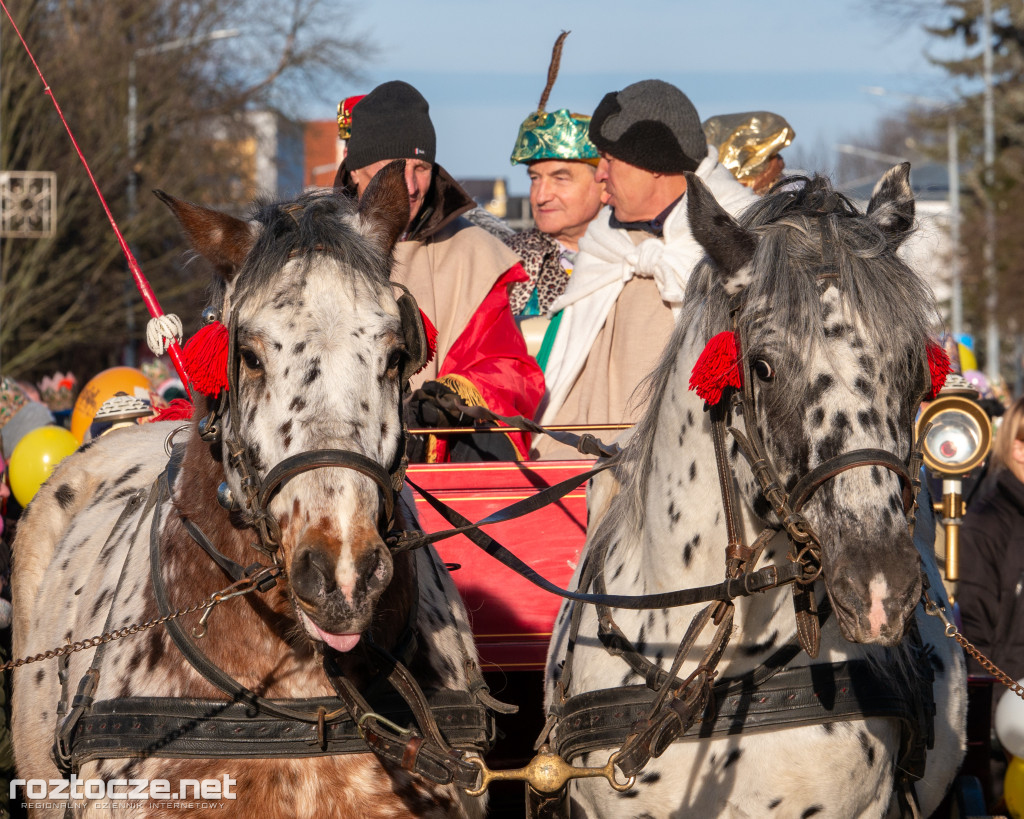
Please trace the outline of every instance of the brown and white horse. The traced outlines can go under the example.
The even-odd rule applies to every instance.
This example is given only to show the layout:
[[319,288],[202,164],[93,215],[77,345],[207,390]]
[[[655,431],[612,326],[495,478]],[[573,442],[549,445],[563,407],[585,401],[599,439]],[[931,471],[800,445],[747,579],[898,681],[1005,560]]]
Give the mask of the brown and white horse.
[[[217,308],[231,335],[229,409],[212,421],[222,432],[199,437],[201,406],[188,429],[162,422],[111,432],[64,460],[27,509],[14,546],[15,654],[24,656],[161,616],[151,576],[151,546],[171,611],[204,599],[232,583],[231,569],[271,560],[252,548],[268,530],[282,571],[275,588],[217,604],[201,638],[195,636],[198,614],[181,617],[182,628],[212,663],[256,696],[276,701],[334,697],[341,677],[363,690],[384,687],[390,649],[423,689],[465,691],[480,676],[466,613],[450,578],[432,548],[392,554],[385,542],[389,475],[401,462],[404,439],[399,404],[407,361],[407,327],[389,279],[392,248],[409,215],[401,169],[382,172],[358,205],[334,192],[308,193],[291,203],[260,204],[249,222],[164,196],[194,247],[221,272]],[[218,816],[480,817],[484,802],[371,754],[316,755],[340,717],[333,711],[318,720],[250,729],[244,719],[234,730],[246,735],[239,758],[204,758],[200,741],[209,721],[197,716],[177,732],[157,737],[132,756],[81,755],[74,774],[107,783],[107,799],[70,800],[79,811],[119,807],[109,796],[115,782],[164,779],[170,791],[134,806],[147,816],[181,815],[177,802],[199,803],[194,790],[177,791],[179,780],[221,780],[236,798],[218,800]],[[73,714],[98,731],[121,730],[132,740],[154,724],[113,710],[107,727],[71,702],[91,666],[98,670],[91,702],[150,697],[165,705],[200,700],[231,711],[228,697],[189,664],[162,625],[94,649],[21,667],[14,673],[14,730],[18,776],[26,781],[64,778],[50,754],[55,735]],[[295,735],[310,751],[271,756],[260,734]],[[155,494],[171,443],[184,444],[180,466],[166,495]],[[221,568],[187,528],[191,524],[226,558]],[[267,474],[283,462],[297,466],[267,489]],[[39,788],[28,797],[55,806],[40,813],[62,814],[62,802],[37,799]],[[347,452],[339,461],[323,463],[322,452]],[[335,683],[324,672],[329,658]]]

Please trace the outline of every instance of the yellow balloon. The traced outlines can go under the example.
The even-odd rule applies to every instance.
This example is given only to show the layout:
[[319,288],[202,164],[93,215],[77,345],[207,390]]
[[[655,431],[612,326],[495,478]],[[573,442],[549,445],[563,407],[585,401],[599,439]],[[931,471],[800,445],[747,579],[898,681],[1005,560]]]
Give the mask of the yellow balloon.
[[139,369],[119,365],[100,372],[87,382],[80,392],[73,409],[71,420],[71,432],[81,443],[96,414],[104,402],[119,392],[124,392],[129,395],[134,395],[137,387],[149,392],[149,381]]
[[77,450],[80,444],[73,434],[62,427],[49,425],[38,427],[24,435],[13,450],[8,466],[9,480],[12,492],[21,506],[27,506],[41,486],[49,477],[55,467],[63,458]]
[[1004,797],[1008,812],[1013,819],[1024,819],[1024,759],[1017,757],[1012,757],[1008,766],[1004,781]]
[[978,368],[976,357],[972,350],[962,343],[958,343],[958,350],[962,374],[968,370],[977,370]]

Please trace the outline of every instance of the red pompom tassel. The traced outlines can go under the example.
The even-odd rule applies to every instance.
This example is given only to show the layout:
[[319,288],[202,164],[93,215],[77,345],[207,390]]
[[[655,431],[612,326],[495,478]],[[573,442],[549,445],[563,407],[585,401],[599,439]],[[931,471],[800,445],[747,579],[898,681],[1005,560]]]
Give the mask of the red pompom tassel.
[[931,379],[931,389],[930,398],[934,400],[944,386],[947,376],[953,371],[949,356],[943,348],[933,341],[929,340],[926,346],[928,362]]
[[184,365],[193,388],[198,392],[209,397],[216,397],[220,392],[228,387],[228,375],[227,370],[229,335],[227,328],[219,322],[215,321],[205,325],[191,337],[185,345],[183,351]]
[[711,338],[695,364],[689,380],[689,388],[708,404],[717,404],[721,399],[723,390],[730,387],[738,388],[742,387],[742,373],[739,365],[738,350],[734,334],[730,330],[718,334]]
[[194,412],[194,407],[192,403],[185,399],[178,398],[171,401],[169,405],[160,410],[151,420],[150,422],[190,420]]
[[437,330],[425,313],[420,309],[420,314],[422,319],[428,348],[428,354],[422,367],[417,372],[421,371],[434,357],[436,352],[437,338]]

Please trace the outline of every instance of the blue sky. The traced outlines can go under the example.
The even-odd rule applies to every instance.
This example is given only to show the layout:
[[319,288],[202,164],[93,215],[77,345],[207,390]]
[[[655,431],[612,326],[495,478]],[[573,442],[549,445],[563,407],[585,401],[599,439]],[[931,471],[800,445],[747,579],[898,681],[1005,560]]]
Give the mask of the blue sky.
[[882,86],[894,92],[947,99],[954,95],[945,73],[929,64],[925,53],[942,54],[950,48],[924,32],[921,24],[942,18],[900,20],[881,11],[869,0],[777,0],[771,3],[742,0],[696,3],[685,0],[586,0],[550,0],[544,3],[512,3],[487,0],[369,0],[353,8],[350,22],[378,46],[377,56],[363,68],[366,81],[325,91],[323,99],[311,102],[310,118],[331,118],[338,100],[390,79],[403,79],[415,85],[427,98],[438,135],[438,160],[458,178],[506,176],[513,194],[527,191],[526,171],[507,162],[521,120],[535,108],[543,88],[552,44],[562,29],[572,30],[563,50],[561,70],[548,107],[591,113],[604,93],[652,76],[674,83],[689,95],[703,119],[715,114],[768,109],[787,117],[797,134],[794,144],[816,159],[820,170],[830,170],[836,142],[857,142],[879,118],[905,105],[898,97],[877,97],[863,91],[864,86]]

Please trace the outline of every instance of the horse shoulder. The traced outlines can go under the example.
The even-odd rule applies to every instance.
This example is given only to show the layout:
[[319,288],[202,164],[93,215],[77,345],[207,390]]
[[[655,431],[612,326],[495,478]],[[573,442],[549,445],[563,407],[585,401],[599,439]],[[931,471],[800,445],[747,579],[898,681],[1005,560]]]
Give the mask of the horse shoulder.
[[165,466],[167,459],[163,452],[163,442],[172,427],[168,424],[152,424],[118,431],[80,449],[60,462],[51,477],[40,489],[21,517],[12,547],[12,594],[14,602],[14,623],[15,651],[20,650],[20,641],[29,631],[40,589],[48,573],[60,568],[56,563],[71,557],[58,548],[76,518],[90,514],[99,505],[127,497],[156,478]]

